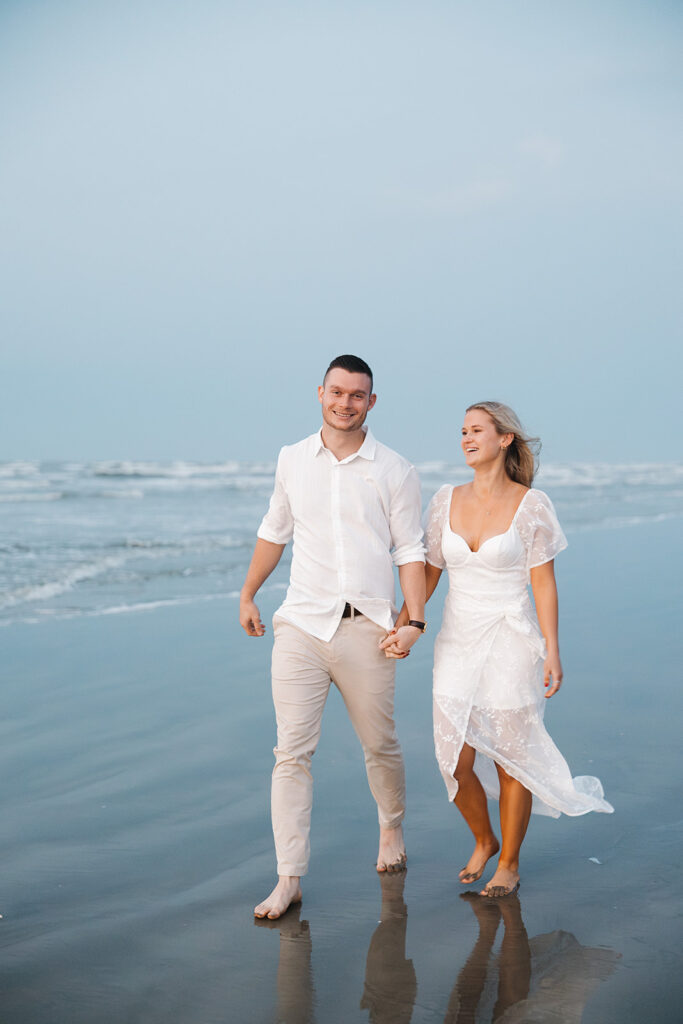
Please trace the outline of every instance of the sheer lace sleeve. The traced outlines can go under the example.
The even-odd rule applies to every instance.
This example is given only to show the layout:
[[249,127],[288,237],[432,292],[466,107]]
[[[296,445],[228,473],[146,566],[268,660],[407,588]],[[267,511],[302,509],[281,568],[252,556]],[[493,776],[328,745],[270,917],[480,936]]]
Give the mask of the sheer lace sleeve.
[[528,494],[521,505],[517,519],[517,529],[527,551],[527,568],[531,569],[554,559],[556,555],[567,547],[567,541],[557,518],[552,502],[543,491],[532,489]]
[[423,522],[425,535],[426,561],[430,564],[442,570],[447,566],[442,553],[442,536],[444,524],[449,513],[452,487],[448,485],[444,485],[435,493],[430,502],[425,513]]

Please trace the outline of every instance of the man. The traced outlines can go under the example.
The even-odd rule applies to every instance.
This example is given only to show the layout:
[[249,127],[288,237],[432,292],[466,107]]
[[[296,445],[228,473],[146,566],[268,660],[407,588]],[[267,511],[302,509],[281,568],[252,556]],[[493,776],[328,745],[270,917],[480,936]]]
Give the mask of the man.
[[[331,682],[339,688],[364,751],[369,786],[377,803],[380,831],[377,871],[402,870],[406,860],[402,829],[405,801],[404,767],[393,721],[395,659],[405,657],[424,629],[425,590],[419,481],[415,469],[400,456],[376,441],[364,423],[376,400],[371,368],[357,356],[343,355],[332,361],[318,390],[323,420],[322,429],[299,443],[281,449],[270,507],[260,526],[254,553],[240,597],[240,623],[249,636],[262,636],[265,631],[253,597],[277,565],[288,540],[294,541],[289,590],[274,618],[273,693],[277,722],[276,762],[272,781],[271,808],[279,877],[274,891],[253,911],[257,917],[277,918],[301,898],[300,878],[308,871],[312,791],[311,760],[319,739],[323,709]],[[397,568],[410,623],[393,633],[394,564]]]

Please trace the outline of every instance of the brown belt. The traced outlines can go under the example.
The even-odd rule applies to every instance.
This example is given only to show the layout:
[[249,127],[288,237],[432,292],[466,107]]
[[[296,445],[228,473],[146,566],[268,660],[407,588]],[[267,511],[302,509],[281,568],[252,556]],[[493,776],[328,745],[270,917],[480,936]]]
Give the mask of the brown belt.
[[353,616],[359,616],[363,614],[360,612],[347,602],[342,613],[342,618],[350,618]]

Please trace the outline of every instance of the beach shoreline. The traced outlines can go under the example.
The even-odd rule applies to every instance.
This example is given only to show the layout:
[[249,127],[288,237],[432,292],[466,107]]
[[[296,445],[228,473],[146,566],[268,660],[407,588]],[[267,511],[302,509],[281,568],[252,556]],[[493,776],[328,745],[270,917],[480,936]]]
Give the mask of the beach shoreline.
[[[429,607],[430,632],[398,674],[396,718],[408,773],[408,871],[393,934],[373,942],[382,895],[374,867],[376,822],[357,744],[336,693],[331,695],[316,759],[312,862],[298,923],[274,929],[254,926],[250,911],[274,879],[268,795],[274,733],[269,677],[270,639],[249,640],[238,630],[235,600],[10,627],[3,630],[5,677],[0,773],[4,824],[0,935],[3,946],[4,1022],[30,1024],[51,1020],[92,1021],[270,1021],[287,994],[286,977],[309,977],[310,1019],[328,1023],[368,1019],[360,1000],[383,999],[377,967],[408,986],[405,959],[412,960],[417,985],[412,1022],[440,1021],[476,944],[478,923],[455,878],[469,845],[464,827],[448,805],[431,746],[431,652],[442,594]],[[576,774],[597,774],[616,813],[555,821],[533,818],[523,853],[520,909],[534,971],[571,947],[576,978],[542,975],[587,1002],[581,1020],[605,1023],[625,1019],[675,1021],[682,992],[678,964],[680,883],[675,852],[682,828],[677,810],[679,693],[676,627],[682,608],[674,555],[681,547],[677,522],[661,522],[619,530],[582,532],[558,560],[566,685],[548,707],[548,728]],[[599,949],[596,983],[587,996],[579,983]],[[501,970],[500,927],[491,962],[493,987]],[[267,622],[282,595],[264,594],[262,612]]]

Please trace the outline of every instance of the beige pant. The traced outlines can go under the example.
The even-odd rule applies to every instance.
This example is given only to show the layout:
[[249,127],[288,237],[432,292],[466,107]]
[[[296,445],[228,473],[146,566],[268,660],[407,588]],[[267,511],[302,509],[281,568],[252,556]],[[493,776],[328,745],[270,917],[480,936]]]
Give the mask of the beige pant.
[[402,822],[405,806],[405,776],[402,756],[393,720],[395,662],[385,657],[377,646],[386,631],[363,615],[342,619],[334,637],[328,642],[317,639],[278,617],[273,620],[274,640],[272,663],[272,683],[277,722],[277,742],[271,792],[272,819],[279,875],[302,876],[307,872],[310,853],[309,838],[313,788],[311,761],[319,740],[323,711],[331,681],[339,689],[364,752],[369,786],[377,804],[380,827],[395,828]]

